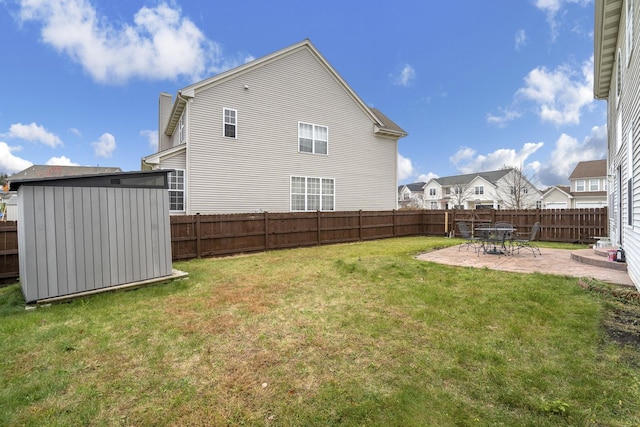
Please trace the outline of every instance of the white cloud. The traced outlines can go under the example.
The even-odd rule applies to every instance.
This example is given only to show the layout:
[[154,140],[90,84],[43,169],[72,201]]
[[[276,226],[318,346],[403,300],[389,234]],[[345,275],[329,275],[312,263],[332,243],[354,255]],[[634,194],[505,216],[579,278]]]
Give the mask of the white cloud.
[[206,73],[217,72],[239,64],[251,57],[222,61],[220,45],[207,39],[201,30],[188,18],[181,15],[181,9],[173,3],[160,2],[156,7],[142,7],[133,18],[133,22],[115,25],[99,14],[88,0],[22,0],[19,17],[22,22],[35,21],[42,23],[41,39],[80,65],[95,80],[102,83],[122,83],[132,78],[140,78],[156,80],[173,79],[181,75],[196,81]]
[[80,131],[76,128],[70,128],[69,131],[76,136],[81,137],[82,135]]
[[33,142],[40,143],[52,147],[62,146],[63,144],[58,136],[46,130],[45,128],[34,123],[27,125],[21,123],[17,123],[11,125],[8,133],[2,135],[9,138],[15,138]]
[[13,152],[22,150],[20,147],[10,147],[7,143],[0,141],[0,173],[12,174],[23,170],[33,165],[33,163],[29,161],[13,155]]
[[440,177],[438,175],[431,172],[427,173],[429,174],[420,174],[417,178],[416,182],[427,182],[431,179]]
[[515,39],[515,47],[516,51],[518,51],[523,47],[527,44],[526,43],[527,39],[525,30],[521,29],[516,32]]
[[606,125],[592,127],[589,135],[580,143],[577,139],[569,135],[563,133],[556,142],[555,147],[545,165],[540,168],[538,173],[540,180],[543,184],[548,186],[560,184],[560,185],[569,183],[568,177],[579,161],[606,159],[607,135],[607,130]]
[[503,127],[509,122],[522,116],[520,104],[531,103],[541,120],[557,126],[579,124],[583,109],[593,109],[595,104],[593,96],[593,56],[581,64],[578,70],[566,65],[562,65],[551,71],[545,67],[538,67],[529,72],[524,79],[524,86],[517,90],[512,106],[506,109],[501,109],[499,114],[487,114],[487,122],[498,126]]
[[147,139],[149,148],[153,150],[154,152],[157,151],[158,147],[158,132],[156,131],[148,130],[144,130],[140,132],[140,135]]
[[550,27],[550,32],[551,40],[555,41],[559,34],[560,23],[558,20],[559,15],[563,15],[561,13],[562,8],[567,4],[578,4],[582,6],[586,6],[593,2],[591,0],[536,0],[533,5],[546,14],[546,20]]
[[94,148],[94,152],[96,156],[101,157],[107,158],[111,156],[116,148],[116,144],[114,136],[109,133],[105,133],[95,142],[90,143]]
[[403,68],[398,75],[391,75],[393,84],[405,87],[407,87],[411,85],[415,79],[416,75],[415,69],[410,65],[406,64]]
[[399,182],[410,177],[414,174],[414,170],[410,159],[405,157],[398,153],[397,160],[397,178]]
[[501,109],[500,115],[487,114],[487,123],[494,124],[501,128],[506,126],[507,123],[518,118],[523,114],[515,110],[511,109]]
[[467,147],[463,147],[450,158],[450,161],[457,167],[460,172],[464,174],[485,171],[497,170],[506,167],[516,167],[533,168],[526,163],[527,158],[543,146],[543,142],[537,143],[525,143],[519,151],[512,149],[499,149],[486,155],[477,155],[476,151]]
[[59,166],[79,166],[79,164],[73,162],[68,158],[65,156],[61,156],[59,157],[53,157],[49,159],[46,163],[46,165]]

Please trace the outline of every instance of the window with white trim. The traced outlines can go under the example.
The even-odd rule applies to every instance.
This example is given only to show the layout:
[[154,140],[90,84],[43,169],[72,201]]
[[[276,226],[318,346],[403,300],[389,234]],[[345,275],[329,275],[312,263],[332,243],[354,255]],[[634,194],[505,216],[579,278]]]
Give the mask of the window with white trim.
[[291,211],[335,211],[335,179],[312,177],[297,177],[293,176],[291,180],[290,194],[291,198]]
[[429,195],[432,196],[436,196],[436,188],[429,188]]
[[299,152],[303,152],[317,154],[328,154],[328,127],[301,122],[299,122],[298,138],[299,140]]
[[185,143],[186,139],[186,133],[184,123],[184,114],[180,117],[178,125],[179,143],[180,144],[181,144]]
[[474,190],[475,194],[476,195],[480,195],[484,194],[484,186],[475,186]]
[[634,11],[633,10],[634,0],[626,0],[626,23],[625,28],[626,52],[626,63],[627,67],[629,66],[632,52],[633,48],[633,15]]
[[600,180],[598,179],[590,179],[589,182],[589,191],[600,191]]
[[223,118],[224,136],[231,138],[237,138],[237,110],[227,108],[223,108]]
[[169,210],[172,212],[181,212],[185,210],[185,187],[184,170],[177,169],[169,173],[168,177],[169,197]]
[[437,210],[438,208],[438,202],[433,201],[431,202],[430,203],[430,209],[433,210]]
[[577,180],[576,183],[576,187],[575,191],[578,192],[584,192],[585,190],[585,180]]

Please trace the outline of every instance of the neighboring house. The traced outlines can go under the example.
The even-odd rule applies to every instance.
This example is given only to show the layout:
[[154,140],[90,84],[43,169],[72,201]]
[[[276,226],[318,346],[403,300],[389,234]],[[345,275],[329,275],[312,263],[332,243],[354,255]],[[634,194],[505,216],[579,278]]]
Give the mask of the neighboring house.
[[425,208],[430,209],[530,209],[540,207],[541,193],[518,169],[509,168],[498,170],[437,178],[433,178],[424,185],[424,192]]
[[174,100],[167,92],[160,95],[159,107],[158,152],[142,158],[142,169],[173,169],[170,179],[170,208],[172,214],[309,211],[388,210],[397,208],[397,141],[408,134],[378,110],[366,105],[307,39],[286,48],[179,90]]
[[608,187],[609,195],[609,210],[610,240],[624,249],[628,272],[636,286],[640,291],[640,144],[638,128],[640,124],[640,59],[637,45],[637,30],[640,20],[638,3],[628,0],[595,0],[594,40],[594,98],[607,100],[608,155],[607,160],[607,173],[612,179]]
[[601,160],[585,161],[578,163],[569,177],[570,182],[570,186],[554,186],[544,192],[543,196],[542,207],[546,209],[585,208],[593,208],[606,207],[608,203],[607,194],[607,182],[606,159]]
[[[105,173],[112,173],[121,172],[121,169],[117,167],[96,167],[74,166],[34,165],[8,177],[7,180],[9,183],[24,180],[30,180],[42,178],[57,178],[84,175],[93,175]],[[18,207],[17,192],[11,190],[5,202],[6,204],[6,220],[18,220]]]
[[425,182],[417,182],[414,183],[402,185],[398,187],[398,208],[424,208],[424,188]]

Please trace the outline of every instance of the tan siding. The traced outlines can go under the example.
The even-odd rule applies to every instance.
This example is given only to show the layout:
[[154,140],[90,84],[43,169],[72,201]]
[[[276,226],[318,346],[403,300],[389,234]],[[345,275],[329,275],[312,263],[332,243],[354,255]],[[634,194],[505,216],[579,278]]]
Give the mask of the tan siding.
[[[302,49],[244,74],[198,92],[189,107],[189,149],[188,154],[189,174],[187,178],[190,198],[190,212],[209,213],[267,211],[289,211],[289,182],[292,175],[334,178],[336,183],[336,210],[365,210],[392,209],[396,207],[396,142],[374,136],[372,121],[308,50]],[[328,156],[298,153],[297,129],[299,120],[329,127],[329,152]],[[237,139],[222,137],[222,112],[224,107],[235,109],[238,113]]]

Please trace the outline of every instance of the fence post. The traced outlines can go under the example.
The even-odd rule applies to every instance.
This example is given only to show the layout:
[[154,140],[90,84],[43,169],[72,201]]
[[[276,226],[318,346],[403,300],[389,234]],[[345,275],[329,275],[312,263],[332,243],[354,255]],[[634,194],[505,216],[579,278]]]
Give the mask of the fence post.
[[264,213],[264,235],[265,247],[265,251],[269,251],[269,214],[266,210]]
[[319,246],[321,243],[321,214],[320,210],[317,210],[317,245]]
[[396,209],[393,209],[392,213],[393,223],[393,237],[397,237],[396,220]]
[[362,241],[362,209],[360,209],[359,212],[358,232],[359,232],[358,240],[361,241]]
[[196,238],[196,256],[197,258],[201,258],[201,235],[200,218],[200,214],[196,212],[196,222],[195,226]]

